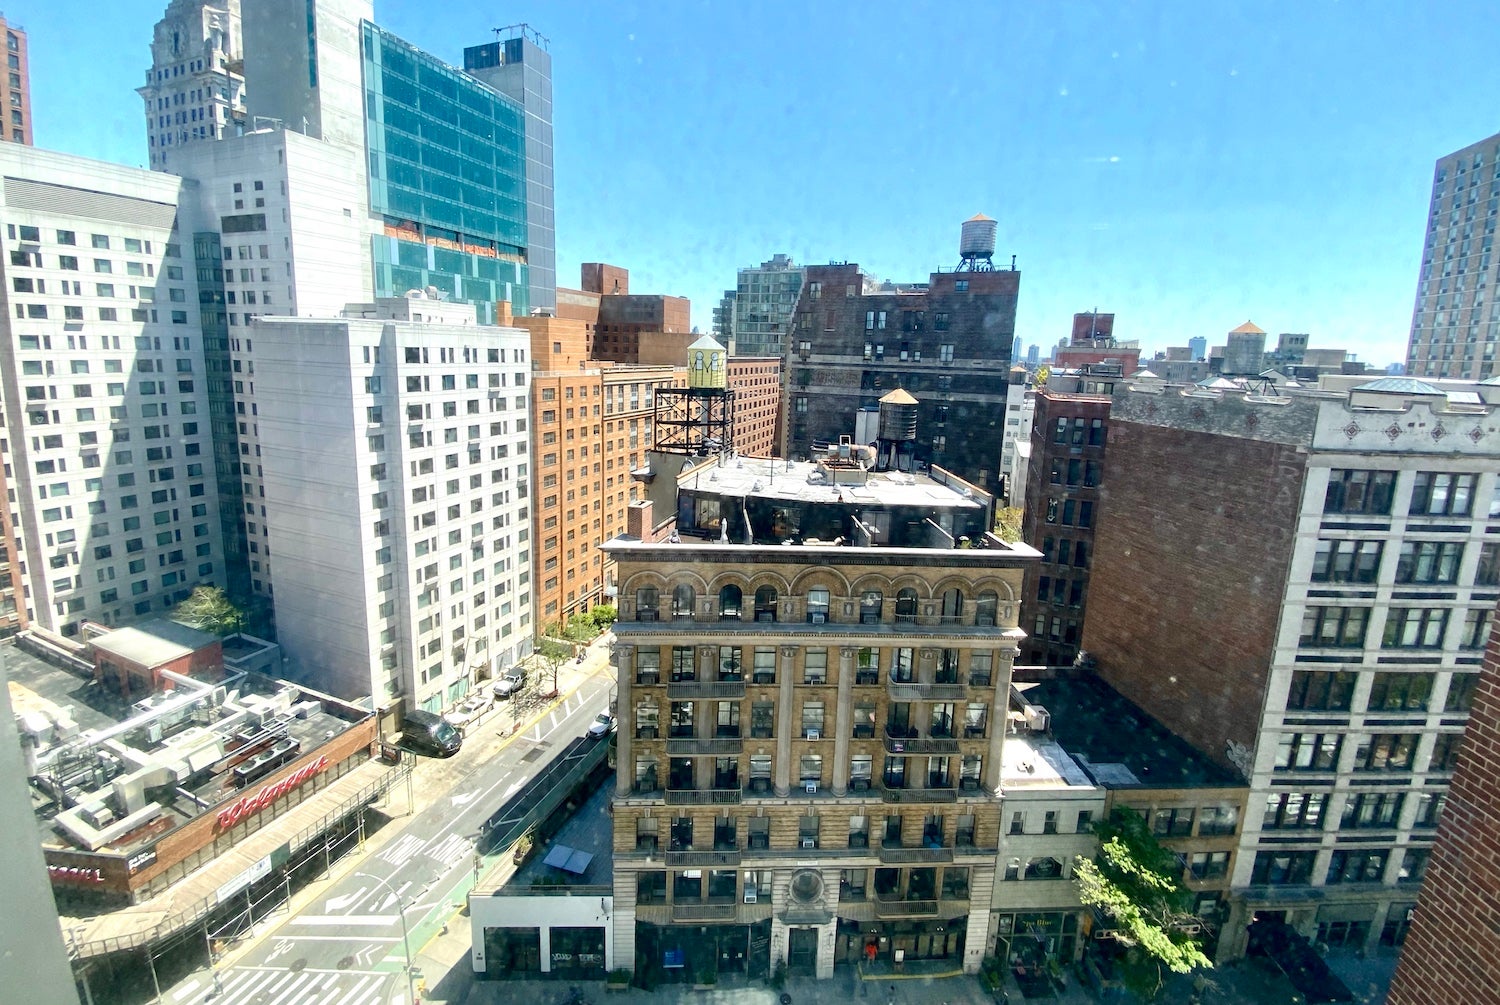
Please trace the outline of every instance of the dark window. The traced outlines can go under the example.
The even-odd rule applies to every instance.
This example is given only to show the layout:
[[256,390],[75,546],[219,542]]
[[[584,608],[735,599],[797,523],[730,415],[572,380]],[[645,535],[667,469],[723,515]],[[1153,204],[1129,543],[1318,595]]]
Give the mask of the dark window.
[[1390,515],[1395,481],[1395,471],[1381,471],[1332,469],[1325,498],[1325,513],[1380,515]]
[[1345,671],[1294,671],[1287,701],[1287,709],[1310,710],[1345,711],[1350,710],[1352,693],[1357,677],[1356,673]]

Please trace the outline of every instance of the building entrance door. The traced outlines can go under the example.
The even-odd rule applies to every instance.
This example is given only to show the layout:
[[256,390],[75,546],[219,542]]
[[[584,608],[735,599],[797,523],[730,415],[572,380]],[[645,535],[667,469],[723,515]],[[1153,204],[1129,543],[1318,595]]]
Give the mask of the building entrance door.
[[812,977],[816,976],[818,941],[818,931],[814,928],[792,928],[789,933],[788,969],[791,975]]

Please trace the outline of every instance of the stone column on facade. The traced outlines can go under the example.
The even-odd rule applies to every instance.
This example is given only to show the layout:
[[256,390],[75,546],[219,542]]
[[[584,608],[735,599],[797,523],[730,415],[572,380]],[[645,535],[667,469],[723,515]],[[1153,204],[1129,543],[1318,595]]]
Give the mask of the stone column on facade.
[[697,680],[702,681],[713,681],[719,678],[718,668],[716,664],[717,648],[713,646],[703,645],[697,648]]
[[790,763],[792,747],[794,702],[793,693],[794,660],[797,650],[796,646],[784,646],[780,648],[780,660],[778,669],[779,691],[777,714],[776,757],[774,776],[775,795],[783,797],[790,795]]
[[852,686],[857,649],[845,646],[839,649],[839,663],[838,674],[833,773],[832,788],[835,796],[844,796],[847,792],[850,769],[849,743],[853,728],[852,713]]
[[621,724],[616,733],[616,757],[617,767],[616,798],[634,791],[633,735],[635,727],[635,711],[632,694],[634,673],[634,662],[635,646],[615,643],[612,654],[617,678],[617,721]]
[[989,750],[983,767],[982,784],[988,793],[1000,794],[1004,745],[1008,721],[1010,687],[1012,676],[1012,666],[1020,650],[1011,648],[1002,648],[996,653],[998,664],[994,668],[994,684],[991,706]]

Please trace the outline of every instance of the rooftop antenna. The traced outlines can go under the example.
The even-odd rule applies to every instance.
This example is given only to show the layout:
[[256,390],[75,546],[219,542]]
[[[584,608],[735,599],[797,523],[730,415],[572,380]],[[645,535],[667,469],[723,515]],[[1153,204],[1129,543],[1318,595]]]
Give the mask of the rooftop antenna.
[[549,50],[551,40],[535,31],[529,24],[523,22],[495,28],[491,30],[497,35],[497,39],[502,39],[509,33],[508,37],[523,37],[544,50]]

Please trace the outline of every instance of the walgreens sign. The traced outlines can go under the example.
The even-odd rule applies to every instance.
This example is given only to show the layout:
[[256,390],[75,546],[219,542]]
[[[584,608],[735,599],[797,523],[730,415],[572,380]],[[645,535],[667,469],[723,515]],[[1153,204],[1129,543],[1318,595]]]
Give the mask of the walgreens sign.
[[264,787],[253,795],[241,798],[217,814],[217,824],[222,829],[230,828],[246,816],[258,811],[312,778],[327,768],[329,762],[326,756],[321,756],[315,761],[310,763],[283,779]]

